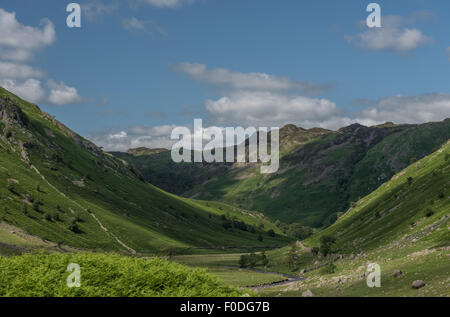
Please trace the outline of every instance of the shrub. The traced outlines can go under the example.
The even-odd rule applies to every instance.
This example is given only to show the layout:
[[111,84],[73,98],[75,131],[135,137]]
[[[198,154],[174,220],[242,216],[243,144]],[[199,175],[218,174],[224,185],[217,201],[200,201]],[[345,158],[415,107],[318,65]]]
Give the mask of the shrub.
[[434,215],[434,211],[430,208],[428,208],[425,213],[425,216],[429,218],[430,217]]
[[321,268],[320,272],[323,274],[331,274],[335,273],[336,269],[337,269],[336,265],[330,262],[331,263],[329,263],[322,268]]
[[266,266],[268,262],[266,255],[264,253],[260,255],[253,253],[246,255],[241,255],[238,263],[240,268],[248,267],[253,268],[259,264]]
[[222,222],[222,227],[227,230],[232,228],[232,222],[230,220],[226,220]]
[[12,192],[10,193],[15,193],[15,189],[13,184],[9,184],[7,187],[8,191]]
[[408,177],[408,179],[407,180],[409,185],[411,185],[413,181],[413,178],[412,177]]
[[316,256],[316,254],[317,256],[320,250],[319,247],[314,247],[312,248],[311,249],[311,253]]
[[33,209],[38,212],[40,212],[40,202],[41,201],[37,200],[33,202]]
[[270,237],[275,237],[275,233],[273,229],[269,229],[271,230],[267,230],[269,231],[267,232]]
[[75,222],[71,222],[73,223],[69,224],[68,229],[74,233],[79,234],[77,233],[81,233],[81,231],[77,223]]

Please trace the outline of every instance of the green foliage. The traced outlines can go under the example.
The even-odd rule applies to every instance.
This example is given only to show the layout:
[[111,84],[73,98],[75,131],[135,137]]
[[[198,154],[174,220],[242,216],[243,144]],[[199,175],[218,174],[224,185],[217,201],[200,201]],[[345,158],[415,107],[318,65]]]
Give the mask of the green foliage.
[[253,268],[259,265],[267,266],[269,262],[268,261],[266,254],[264,252],[261,254],[257,254],[253,253],[245,255],[241,255],[238,263],[240,268],[244,268],[246,267]]
[[320,269],[320,272],[323,274],[331,274],[335,273],[335,272],[337,268],[335,264],[331,262],[329,263]]
[[299,259],[297,251],[295,244],[292,244],[291,247],[286,255],[286,262],[289,268],[294,271],[295,270],[298,268],[298,261]]
[[[27,297],[148,297],[166,296],[195,297],[210,296],[214,297],[231,296],[242,296],[244,292],[235,289],[226,285],[218,279],[207,274],[202,270],[191,270],[179,264],[168,262],[158,258],[146,259],[141,259],[110,254],[92,254],[88,253],[66,254],[50,254],[38,253],[6,258],[0,256],[0,296]],[[69,263],[78,263],[81,268],[81,287],[69,288],[65,282],[71,272],[66,272]]]
[[288,235],[296,238],[300,240],[306,239],[308,237],[312,235],[313,231],[314,230],[310,227],[300,225],[302,224],[295,223],[290,225],[288,231]]
[[320,237],[320,248],[319,246],[320,253],[322,253],[325,257],[331,253],[332,253],[332,248],[333,246],[336,242],[336,238],[332,236],[329,236],[325,235]]

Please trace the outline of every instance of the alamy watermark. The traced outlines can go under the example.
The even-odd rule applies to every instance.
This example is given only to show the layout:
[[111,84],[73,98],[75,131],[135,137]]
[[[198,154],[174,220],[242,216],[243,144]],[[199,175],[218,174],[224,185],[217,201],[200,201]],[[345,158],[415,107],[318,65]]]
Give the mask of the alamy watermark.
[[366,282],[368,287],[371,288],[377,287],[377,288],[381,287],[381,268],[379,264],[375,263],[370,263],[367,268],[367,272],[370,272],[367,277]]
[[81,287],[81,268],[79,264],[75,263],[70,263],[67,267],[67,272],[71,272],[70,273],[66,280],[66,283],[69,288],[77,287],[77,288]]
[[173,161],[177,163],[193,161],[197,163],[205,162],[209,163],[216,162],[239,163],[246,163],[248,158],[248,163],[262,163],[260,170],[262,174],[268,174],[277,172],[279,168],[279,127],[273,127],[272,128],[262,127],[258,128],[252,127],[245,128],[241,127],[228,127],[224,128],[214,127],[203,129],[202,123],[202,119],[195,119],[193,134],[188,127],[177,127],[172,131],[171,140],[179,140],[172,147],[171,156]]

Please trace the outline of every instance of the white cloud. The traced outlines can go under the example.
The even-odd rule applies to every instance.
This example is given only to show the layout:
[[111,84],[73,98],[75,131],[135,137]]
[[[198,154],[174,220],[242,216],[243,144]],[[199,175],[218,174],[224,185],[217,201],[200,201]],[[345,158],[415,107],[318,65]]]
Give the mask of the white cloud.
[[30,102],[37,103],[43,100],[45,95],[45,92],[41,85],[41,81],[34,79],[28,79],[24,81],[20,81],[8,79],[3,79],[5,80],[0,80],[0,85],[9,91],[13,93]]
[[53,104],[61,106],[61,105],[76,104],[82,103],[83,99],[79,95],[76,88],[67,86],[64,82],[57,83],[53,81],[48,81],[48,85],[50,88],[50,94],[48,98],[48,101]]
[[184,4],[191,4],[196,1],[194,0],[141,0],[141,2],[157,7],[162,8],[174,8],[179,7]]
[[206,100],[205,106],[212,118],[212,121],[221,124],[228,124],[233,123],[243,125],[252,125],[259,126],[263,123],[272,126],[282,126],[286,124],[291,123],[295,120],[297,124],[304,125],[314,125],[339,114],[339,110],[336,104],[326,99],[319,99],[300,96],[293,96],[270,92],[266,92],[238,91],[217,100]]
[[434,93],[415,96],[394,96],[379,100],[375,105],[360,112],[355,117],[358,122],[369,126],[382,123],[389,121],[396,123],[420,123],[436,121],[441,121],[450,117],[450,94],[444,93]]
[[110,134],[109,137],[111,139],[122,139],[127,137],[127,133],[124,131],[119,132],[121,133],[114,134]]
[[95,21],[104,16],[113,14],[119,7],[119,3],[117,1],[113,1],[109,3],[104,3],[101,1],[92,1],[94,2],[90,2],[81,4],[81,8],[83,13],[87,20],[91,22]]
[[153,34],[153,31],[155,31],[162,35],[167,35],[166,31],[159,26],[155,23],[149,20],[141,20],[135,17],[130,17],[132,18],[124,19],[122,22],[123,27],[127,30],[130,31],[137,31],[146,33]]
[[2,62],[0,59],[0,78],[7,78],[12,79],[33,77],[38,78],[43,76],[43,71],[35,69],[27,65],[8,62]]
[[24,99],[35,103],[47,101],[57,105],[80,103],[82,99],[75,88],[67,86],[63,82],[56,84],[53,80],[49,80],[48,84],[50,91],[48,98],[45,98],[46,90],[42,86],[40,78],[45,77],[44,72],[24,63],[33,58],[34,54],[39,50],[53,43],[56,39],[56,34],[54,26],[50,20],[46,19],[41,19],[41,27],[33,27],[24,25],[17,21],[15,12],[8,12],[0,8],[0,85]]
[[[418,124],[433,121],[441,121],[450,117],[450,94],[439,93],[414,96],[395,96],[382,99],[376,102],[374,106],[368,108],[352,116],[348,115],[334,103],[328,100],[294,96],[290,97],[268,92],[248,92],[242,94],[238,93],[213,101],[207,101],[206,106],[211,115],[216,121],[219,128],[226,126],[282,127],[286,124],[293,124],[306,128],[319,127],[336,130],[354,123],[359,123],[366,126],[381,124],[389,121],[399,124],[403,123]],[[176,141],[170,139],[171,132],[177,126],[173,125],[153,126],[155,127],[137,126],[115,132],[107,131],[95,133],[88,136],[91,141],[109,151],[125,151],[131,148],[141,147],[156,148],[170,148]],[[204,123],[203,132],[208,126]],[[187,126],[192,132],[192,125]],[[200,131],[193,131],[197,135]]]
[[125,131],[122,130],[118,132],[105,131],[88,134],[88,139],[98,145],[103,147],[108,151],[125,151],[131,148],[143,147],[154,148],[169,148],[177,141],[170,140],[171,131],[177,126],[173,125],[162,125],[160,126],[155,126],[151,127],[143,126],[136,126],[130,128]]
[[22,61],[30,59],[35,51],[40,49],[53,43],[56,38],[56,34],[53,23],[47,19],[42,19],[41,23],[42,27],[41,29],[23,25],[17,21],[15,12],[10,13],[0,8],[0,46],[2,54],[2,58],[18,61]]
[[310,95],[328,92],[332,87],[332,85],[323,85],[317,84],[307,81],[297,81],[264,73],[247,73],[235,72],[222,68],[218,68],[209,70],[206,65],[202,64],[186,63],[179,63],[174,66],[175,70],[188,74],[192,79],[198,81],[216,85],[220,87],[235,89],[270,91],[298,91]]
[[[419,47],[433,42],[433,39],[425,35],[418,29],[414,26],[417,22],[428,19],[432,14],[426,11],[414,12],[410,17],[394,16],[382,16],[382,28],[368,28],[363,32],[353,36],[346,36],[347,41],[361,48],[371,51],[391,51],[399,53],[405,53],[413,51]],[[366,22],[362,22],[361,25]]]

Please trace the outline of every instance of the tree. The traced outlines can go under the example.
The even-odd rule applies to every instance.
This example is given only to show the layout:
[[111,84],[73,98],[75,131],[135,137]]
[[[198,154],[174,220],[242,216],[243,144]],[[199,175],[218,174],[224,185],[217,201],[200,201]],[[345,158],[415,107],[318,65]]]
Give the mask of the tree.
[[263,251],[261,255],[261,260],[262,264],[264,267],[268,266],[269,262],[269,261],[265,253],[265,251]]
[[327,235],[320,237],[320,248],[319,246],[320,251],[325,257],[328,255],[332,253],[332,245],[335,244],[336,240],[337,239],[331,236],[325,236]]
[[301,240],[305,239],[311,235],[312,235],[313,231],[313,229],[309,227],[303,226],[297,223],[296,223],[289,225],[288,234],[291,236]]
[[298,257],[295,244],[292,244],[291,247],[286,256],[286,263],[288,264],[289,268],[293,270],[297,269],[297,265]]
[[311,253],[315,256],[317,256],[320,250],[319,247],[314,247],[312,248],[311,249]]
[[77,223],[75,222],[71,222],[73,223],[69,224],[68,229],[74,233],[79,234],[77,233],[81,233],[81,232]]
[[261,234],[259,234],[257,238],[258,241],[261,242],[263,241],[263,238]]
[[273,229],[269,229],[271,230],[268,230],[268,235],[271,237],[275,237],[275,233]]
[[176,248],[174,246],[170,246],[168,247],[164,250],[169,259],[172,259],[176,254]]

